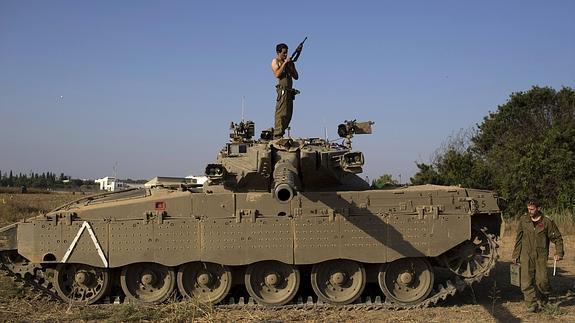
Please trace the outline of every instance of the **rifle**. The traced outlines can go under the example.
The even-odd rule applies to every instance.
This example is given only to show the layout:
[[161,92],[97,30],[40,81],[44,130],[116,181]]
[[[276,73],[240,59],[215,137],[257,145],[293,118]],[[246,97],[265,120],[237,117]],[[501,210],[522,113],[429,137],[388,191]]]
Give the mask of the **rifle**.
[[305,39],[299,44],[294,52],[291,56],[290,59],[292,62],[296,62],[298,59],[301,53],[304,44],[307,39],[307,37],[305,37]]

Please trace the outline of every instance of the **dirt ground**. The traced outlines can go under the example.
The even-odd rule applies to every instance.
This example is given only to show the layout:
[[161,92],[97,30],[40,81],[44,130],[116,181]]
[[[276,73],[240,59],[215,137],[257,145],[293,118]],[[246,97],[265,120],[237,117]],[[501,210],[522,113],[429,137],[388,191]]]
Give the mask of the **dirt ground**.
[[[141,307],[129,304],[112,305],[74,306],[42,300],[17,288],[4,277],[0,276],[0,321],[80,321],[84,322],[101,321],[170,321],[199,321],[210,322],[231,321],[276,322],[300,321],[305,322],[355,322],[359,321],[378,322],[520,322],[539,322],[544,321],[575,322],[575,255],[575,235],[564,235],[565,242],[566,258],[558,263],[557,275],[551,278],[551,284],[554,290],[551,300],[552,304],[539,313],[528,313],[522,301],[522,294],[518,287],[509,285],[509,267],[514,240],[514,232],[508,232],[502,239],[499,251],[501,258],[491,276],[460,293],[433,307],[424,309],[395,311],[385,310],[350,310],[346,309],[328,310],[319,308],[290,310],[218,309],[202,307],[190,302],[178,302],[157,306]],[[46,205],[35,200],[34,211],[43,210]],[[0,219],[0,223],[5,224],[7,219]],[[60,197],[54,203],[61,204]],[[550,269],[553,263],[549,261]]]

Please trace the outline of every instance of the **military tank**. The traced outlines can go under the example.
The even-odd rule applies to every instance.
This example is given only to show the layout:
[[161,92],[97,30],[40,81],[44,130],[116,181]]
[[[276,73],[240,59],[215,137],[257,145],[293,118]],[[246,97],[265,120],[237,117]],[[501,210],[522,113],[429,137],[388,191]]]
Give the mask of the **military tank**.
[[192,298],[204,303],[220,306],[365,306],[381,308],[409,308],[430,306],[488,275],[498,259],[497,240],[502,229],[501,211],[495,192],[450,186],[422,185],[375,191],[360,177],[365,155],[351,148],[354,135],[371,134],[373,122],[346,121],[338,126],[339,140],[332,142],[318,138],[292,138],[272,139],[272,131],[263,131],[259,139],[254,139],[255,125],[250,121],[231,124],[230,140],[218,154],[217,161],[206,166],[207,182],[200,186],[184,179],[156,180],[152,187],[84,197],[47,213],[0,229],[0,268],[26,286],[52,298],[72,303],[91,304],[118,298],[141,303],[161,303],[172,297]]

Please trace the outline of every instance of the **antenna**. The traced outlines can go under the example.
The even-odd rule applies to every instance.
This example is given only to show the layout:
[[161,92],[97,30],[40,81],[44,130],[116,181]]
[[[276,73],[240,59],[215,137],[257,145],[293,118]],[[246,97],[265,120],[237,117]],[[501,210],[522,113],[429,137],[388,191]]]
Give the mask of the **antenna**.
[[242,96],[242,104],[241,119],[242,123],[244,121],[245,109],[245,96]]
[[329,142],[328,137],[328,130],[326,125],[326,121],[325,118],[322,118],[324,131],[324,137],[326,142]]
[[114,177],[117,181],[117,170],[118,162],[116,161],[113,167]]

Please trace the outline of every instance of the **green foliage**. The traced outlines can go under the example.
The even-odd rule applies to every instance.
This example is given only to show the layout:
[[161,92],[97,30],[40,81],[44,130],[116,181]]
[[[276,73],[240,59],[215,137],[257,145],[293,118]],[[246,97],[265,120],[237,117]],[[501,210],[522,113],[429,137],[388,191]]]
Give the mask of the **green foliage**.
[[434,169],[433,165],[429,165],[424,163],[416,163],[419,170],[410,180],[413,185],[432,184],[441,185],[445,184],[443,179],[438,172]]
[[80,179],[72,179],[62,173],[58,176],[54,173],[50,172],[45,172],[41,174],[33,172],[26,174],[19,173],[15,175],[11,169],[9,174],[0,172],[0,186],[5,187],[21,187],[25,186],[29,188],[38,188],[42,189],[53,188],[78,188],[83,185],[93,185],[93,181],[84,181]]
[[371,186],[371,188],[375,189],[379,189],[390,188],[399,186],[399,185],[398,181],[393,179],[392,175],[388,174],[385,174],[381,176],[376,180],[372,181]]
[[469,142],[459,141],[459,145],[450,145],[440,153],[432,165],[417,164],[419,171],[412,179],[412,184],[434,183],[496,190],[502,196],[508,198],[510,213],[515,214],[523,211],[526,196],[537,196],[547,207],[572,208],[575,202],[575,90],[566,87],[558,91],[548,87],[533,87],[530,91],[513,93],[505,104],[498,107],[497,111],[486,116]]
[[410,180],[413,185],[431,184],[440,185],[450,185],[466,187],[470,187],[484,189],[489,189],[492,181],[491,175],[485,163],[469,152],[460,153],[454,150],[448,150],[445,154],[439,157],[432,165],[421,163],[416,164],[419,170]]

